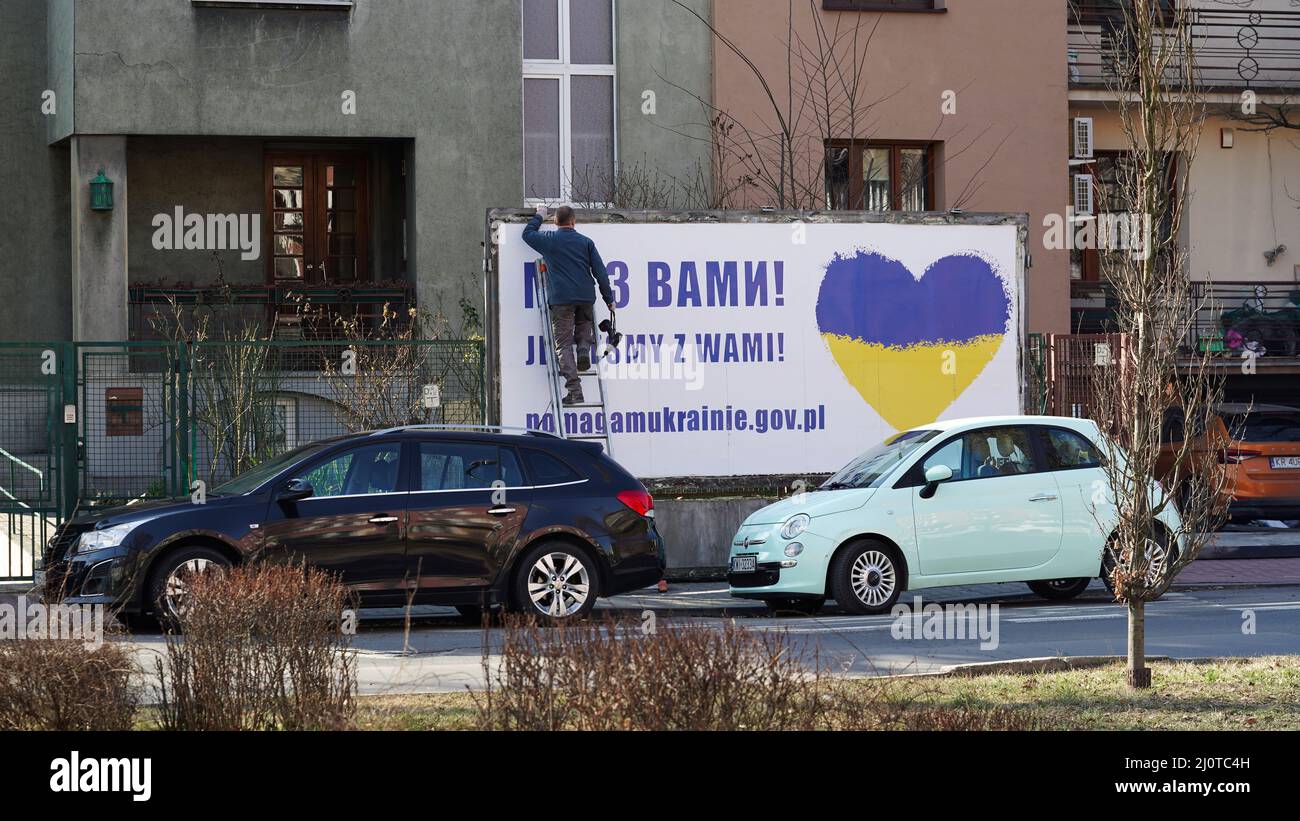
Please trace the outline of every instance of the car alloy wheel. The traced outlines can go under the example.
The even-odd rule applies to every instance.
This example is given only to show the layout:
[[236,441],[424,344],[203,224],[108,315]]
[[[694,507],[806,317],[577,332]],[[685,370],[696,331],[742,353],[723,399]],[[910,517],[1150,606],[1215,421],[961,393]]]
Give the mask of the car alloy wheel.
[[[1155,586],[1167,574],[1171,552],[1166,543],[1167,538],[1147,538],[1146,545],[1147,568],[1146,573],[1146,586],[1150,588]],[[1111,576],[1119,561],[1117,553],[1113,543],[1107,545],[1104,553],[1102,573],[1102,580],[1110,592],[1114,594],[1115,590],[1111,580]]]
[[573,615],[582,609],[591,592],[589,573],[583,562],[573,555],[562,551],[551,551],[542,554],[531,566],[527,574],[526,586],[528,597],[536,611],[555,619]]
[[882,552],[877,550],[868,550],[860,555],[854,562],[850,574],[850,580],[853,592],[861,602],[873,608],[881,606],[893,596],[897,583],[896,571],[892,560]]
[[217,563],[207,558],[195,557],[183,562],[172,569],[165,580],[161,600],[167,616],[177,618],[184,615],[185,601],[188,592],[189,578],[195,575],[207,572],[214,567],[219,567]]

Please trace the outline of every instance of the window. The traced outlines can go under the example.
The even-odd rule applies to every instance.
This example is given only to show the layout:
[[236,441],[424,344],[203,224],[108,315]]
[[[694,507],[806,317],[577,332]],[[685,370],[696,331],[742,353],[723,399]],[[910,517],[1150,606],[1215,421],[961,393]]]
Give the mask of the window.
[[953,481],[988,478],[1031,473],[1037,469],[1027,429],[1014,427],[984,428],[968,433],[946,443],[924,460],[913,484],[919,483],[926,470],[937,465],[947,465],[953,472]]
[[614,17],[613,0],[521,0],[523,17],[524,190],[529,203],[550,201],[607,202],[615,167],[615,113]]
[[538,485],[556,484],[579,481],[583,478],[566,464],[560,460],[544,452],[533,450],[523,450],[524,458],[534,483]]
[[906,211],[926,211],[935,209],[935,143],[888,143],[860,141],[829,141],[826,150],[826,206],[833,210]]
[[1046,431],[1045,453],[1048,470],[1052,471],[1100,467],[1101,458],[1092,442],[1075,432],[1062,429],[1053,428]]
[[489,444],[488,443],[423,443],[419,444],[420,460],[420,484],[418,489],[422,491],[490,489],[497,480],[503,481],[506,487],[520,487],[524,484],[521,470],[513,450]]
[[942,3],[936,3],[936,0],[823,0],[823,9],[829,11],[946,11]]
[[348,495],[378,494],[395,492],[398,484],[398,470],[400,451],[400,443],[391,443],[356,448],[337,455],[315,466],[296,478],[305,479],[313,488],[312,498],[324,498]]
[[122,436],[143,436],[143,388],[133,388],[111,388],[106,390],[106,435],[111,437]]

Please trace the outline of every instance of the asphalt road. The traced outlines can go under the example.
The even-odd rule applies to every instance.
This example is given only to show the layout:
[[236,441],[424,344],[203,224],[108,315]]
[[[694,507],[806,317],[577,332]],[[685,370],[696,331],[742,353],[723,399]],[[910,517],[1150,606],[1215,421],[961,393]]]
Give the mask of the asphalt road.
[[[658,630],[689,621],[715,626],[731,619],[747,630],[786,630],[798,646],[831,669],[854,675],[930,672],[954,664],[1049,656],[1123,655],[1126,647],[1126,609],[1111,602],[1098,581],[1083,596],[1070,602],[1052,603],[1027,594],[1023,585],[990,585],[906,593],[904,604],[920,594],[924,604],[970,604],[986,606],[976,613],[986,631],[970,630],[965,638],[927,638],[924,610],[917,638],[897,637],[892,616],[851,616],[831,605],[815,617],[769,617],[763,607],[731,599],[721,584],[676,585],[667,595],[648,590],[603,601],[600,608],[638,619],[653,610]],[[1300,585],[1173,591],[1148,607],[1147,654],[1175,657],[1250,656],[1300,653]],[[409,636],[405,635],[400,611],[366,610],[356,639],[361,693],[390,693],[452,691],[484,685],[483,631],[460,621],[450,608],[416,607]],[[163,646],[161,635],[136,636],[139,655],[145,660]],[[495,645],[500,633],[494,629],[486,639]]]

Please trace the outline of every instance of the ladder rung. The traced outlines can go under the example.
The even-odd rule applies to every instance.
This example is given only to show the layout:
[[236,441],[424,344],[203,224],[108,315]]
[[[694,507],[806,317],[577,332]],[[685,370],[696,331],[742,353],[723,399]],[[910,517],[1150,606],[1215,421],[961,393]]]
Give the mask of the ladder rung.
[[576,404],[566,404],[562,406],[565,408],[598,408],[603,407],[603,403],[578,403]]

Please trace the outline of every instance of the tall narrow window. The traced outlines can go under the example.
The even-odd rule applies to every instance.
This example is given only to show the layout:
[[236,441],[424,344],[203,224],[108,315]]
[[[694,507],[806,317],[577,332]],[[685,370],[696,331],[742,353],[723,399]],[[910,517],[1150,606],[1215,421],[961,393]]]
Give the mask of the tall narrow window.
[[614,0],[521,0],[523,28],[524,185],[526,202],[568,201],[593,204],[611,201],[616,162],[615,123]]

